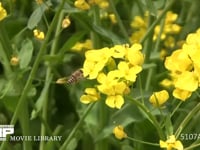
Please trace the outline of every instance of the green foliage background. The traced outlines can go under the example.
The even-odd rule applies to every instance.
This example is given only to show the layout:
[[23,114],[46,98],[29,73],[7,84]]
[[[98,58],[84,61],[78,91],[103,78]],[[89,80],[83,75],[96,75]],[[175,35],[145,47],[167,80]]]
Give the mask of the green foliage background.
[[[1,142],[0,150],[30,150],[34,149],[47,150],[110,150],[114,149],[119,150],[159,150],[160,146],[154,146],[126,139],[120,141],[115,138],[112,133],[113,128],[117,125],[123,125],[128,136],[132,137],[140,141],[145,141],[158,144],[160,139],[157,132],[154,122],[152,124],[149,113],[162,124],[163,133],[172,133],[178,130],[181,124],[185,126],[181,133],[196,133],[200,134],[199,121],[199,110],[192,109],[199,105],[199,98],[198,91],[189,100],[184,103],[175,99],[171,96],[165,107],[165,111],[161,114],[159,110],[152,107],[148,100],[153,91],[160,90],[159,82],[167,76],[167,72],[164,68],[163,62],[159,57],[159,51],[156,53],[151,53],[156,46],[152,41],[152,32],[156,24],[160,24],[165,15],[159,17],[158,10],[171,10],[179,15],[177,23],[182,26],[181,33],[176,37],[177,41],[185,39],[188,33],[195,32],[200,25],[199,0],[109,0],[110,7],[109,11],[114,12],[119,17],[118,23],[114,25],[107,20],[102,22],[99,16],[100,8],[94,5],[89,12],[80,10],[74,7],[72,0],[49,0],[38,6],[35,1],[17,0],[3,0],[2,4],[9,14],[4,20],[0,22],[0,124],[15,124],[15,135],[57,135],[62,136],[62,141],[52,142],[32,142],[28,141],[10,142]],[[83,41],[88,38],[92,40],[94,48],[110,47],[117,44],[129,43],[130,23],[136,15],[143,15],[145,11],[150,11],[150,18],[149,27],[146,34],[141,40],[146,58],[143,72],[138,77],[138,81],[132,86],[130,96],[136,100],[143,99],[145,102],[145,108],[134,102],[128,100],[121,110],[108,108],[103,99],[93,104],[86,105],[81,103],[79,99],[83,93],[85,88],[92,84],[86,79],[82,80],[76,84],[68,85],[59,85],[54,83],[58,78],[71,75],[76,69],[81,68],[84,62],[84,52],[75,52],[71,50],[76,42]],[[37,27],[44,31],[46,36],[44,41],[39,41],[33,37],[33,30]],[[66,29],[61,29],[62,19],[68,14],[71,20],[71,25]],[[182,141],[184,147],[188,147],[192,144],[199,144],[200,138],[197,140],[186,140]],[[20,61],[18,66],[11,66],[10,60],[13,55],[17,55]],[[198,147],[189,149],[199,150]]]

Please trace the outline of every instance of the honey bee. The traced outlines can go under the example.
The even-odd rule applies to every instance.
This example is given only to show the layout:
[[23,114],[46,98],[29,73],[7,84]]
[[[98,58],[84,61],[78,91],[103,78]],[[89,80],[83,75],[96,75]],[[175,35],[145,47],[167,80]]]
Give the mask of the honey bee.
[[68,77],[65,77],[57,79],[56,84],[71,84],[76,83],[80,80],[84,78],[83,75],[83,71],[80,69],[79,69],[75,71]]
[[79,69],[75,71],[70,75],[70,76],[67,81],[67,84],[71,84],[76,83],[80,80],[84,78],[83,73],[84,72],[80,69]]

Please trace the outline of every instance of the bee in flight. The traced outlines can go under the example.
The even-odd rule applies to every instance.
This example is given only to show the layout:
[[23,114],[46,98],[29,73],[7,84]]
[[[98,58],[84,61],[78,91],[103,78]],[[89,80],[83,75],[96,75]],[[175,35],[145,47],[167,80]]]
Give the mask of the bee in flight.
[[67,78],[68,77],[60,78],[55,82],[58,84],[65,84],[63,83],[71,84],[76,83],[80,80],[84,78],[83,73],[84,72],[80,69],[79,69],[75,71]]

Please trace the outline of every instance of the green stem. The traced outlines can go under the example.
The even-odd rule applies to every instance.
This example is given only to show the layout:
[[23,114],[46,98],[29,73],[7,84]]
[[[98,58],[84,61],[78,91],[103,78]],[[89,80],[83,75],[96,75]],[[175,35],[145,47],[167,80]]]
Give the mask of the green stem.
[[161,20],[166,13],[171,7],[174,3],[175,2],[177,1],[175,0],[171,0],[162,12],[159,16],[148,29],[146,33],[142,39],[141,38],[140,43],[143,43],[153,31],[155,27]]
[[147,115],[149,120],[154,126],[157,130],[158,134],[160,138],[160,139],[164,139],[165,137],[160,125],[156,119],[155,116],[153,116],[150,112],[148,108],[147,108],[137,100],[133,99],[132,97],[126,96],[127,100],[128,99],[135,104]]
[[[63,11],[61,11],[58,19],[58,24],[56,29],[55,34],[56,39],[54,40],[53,41],[52,46],[50,51],[50,55],[54,55],[56,51],[57,45],[59,39],[58,37],[60,32],[61,26],[63,15]],[[45,99],[43,103],[42,116],[45,122],[47,122],[48,114],[48,106],[49,92],[47,89],[45,95]],[[44,89],[46,89],[46,86],[48,90],[50,85],[50,81],[52,81],[53,77],[51,73],[52,71],[51,67],[49,65],[48,67],[45,79],[46,83],[45,81]],[[44,124],[42,124],[41,127],[41,136],[45,136],[46,134],[46,128]],[[45,148],[45,141],[40,141],[40,150],[46,149]]]
[[152,78],[154,74],[154,68],[150,68],[148,71],[147,78],[146,77],[145,91],[149,91],[152,79]]
[[67,147],[71,140],[75,134],[76,132],[82,124],[84,120],[95,104],[96,103],[91,103],[87,108],[83,114],[83,115],[72,130],[67,138],[62,145],[59,150],[66,150]]
[[[29,119],[28,106],[28,102],[26,101],[25,100],[23,104],[22,108],[23,106],[23,111],[20,112],[20,114],[19,121],[21,126],[22,132],[23,135],[25,136],[29,136],[30,134],[30,126]],[[32,150],[31,142],[29,141],[25,141],[27,140],[23,141],[23,149],[30,150]]]
[[[49,67],[47,70],[46,78],[45,82],[46,80],[44,87],[42,91],[45,96],[44,96],[42,108],[42,117],[45,122],[47,122],[48,112],[47,114],[48,110],[48,106],[49,92],[50,83],[52,79],[52,76],[50,70],[49,72]],[[44,136],[46,135],[46,126],[43,124],[41,124],[41,134],[39,135]],[[41,139],[40,144],[40,148],[38,149],[42,150],[46,148],[44,148],[45,146],[45,141],[42,141]]]
[[[101,25],[100,18],[99,10],[98,6],[95,5],[92,7],[93,19],[94,24],[100,26]],[[101,48],[101,41],[99,37],[99,35],[92,31],[91,33],[91,37],[94,49],[95,48],[96,49]]]
[[139,80],[139,87],[141,98],[142,104],[144,104],[144,98],[143,89],[142,84],[143,86],[142,82],[142,78],[140,73],[138,76]]
[[[49,125],[46,120],[45,120],[40,112],[38,113],[38,117],[45,127],[46,131],[48,135],[55,135],[57,134],[53,133]],[[37,109],[34,102],[31,100],[30,99],[30,104],[32,108],[36,111],[37,111]],[[60,146],[60,145],[59,141],[54,141],[55,144],[58,149]]]
[[171,118],[178,109],[183,102],[181,101],[180,101],[177,106],[173,109],[173,111],[170,115]]
[[11,74],[12,72],[12,70],[10,66],[10,62],[6,53],[5,54],[5,49],[2,45],[1,40],[0,42],[0,56],[1,62],[4,68],[5,74],[5,75],[8,79]]
[[132,141],[144,144],[154,146],[159,146],[159,144],[147,142],[135,139],[135,138],[128,137],[126,138]]
[[[26,100],[27,95],[30,89],[32,84],[32,80],[33,80],[37,71],[41,60],[43,55],[46,50],[47,44],[50,38],[50,36],[56,24],[61,11],[64,5],[65,0],[62,0],[62,3],[61,3],[59,8],[55,15],[48,31],[46,35],[46,37],[43,44],[42,45],[39,51],[35,61],[34,63],[28,79],[23,90],[16,108],[11,121],[10,124],[15,124],[19,116],[20,112],[23,108],[22,107],[24,103]],[[1,145],[0,150],[4,150],[6,149],[6,145],[7,141],[3,141]]]
[[143,5],[141,1],[142,0],[136,0],[136,1],[139,11],[140,14],[143,18],[144,14]]
[[[153,32],[151,32],[148,37],[148,38],[145,42],[144,46],[143,51],[145,55],[145,63],[149,63],[150,56],[152,51],[153,45]],[[145,87],[144,86],[146,92],[147,91],[148,91],[150,87],[152,79],[153,71],[154,73],[154,68],[149,68],[151,69],[147,70],[147,73]],[[153,16],[149,16],[149,21],[148,25],[149,24],[148,26],[150,26],[155,19],[155,17]]]
[[193,150],[195,148],[200,146],[200,143],[197,144],[193,145],[192,145],[186,148],[183,149],[185,150]]
[[109,0],[110,7],[115,15],[116,17],[116,19],[118,23],[120,29],[125,39],[129,44],[130,42],[129,37],[125,27],[124,26],[118,13],[113,2],[113,0]]
[[[144,43],[143,53],[145,54],[145,63],[148,63],[150,58],[150,55],[152,51],[153,47],[153,32],[150,32],[150,34],[148,34],[148,38]],[[155,19],[155,17],[153,16],[149,16],[148,28],[149,26],[150,28],[153,23]]]
[[175,133],[175,136],[178,137],[179,137],[179,136],[182,131],[190,121],[200,109],[200,103],[198,104],[192,109],[181,123],[179,126],[179,127]]
[[156,52],[160,49],[159,48],[161,42],[161,38],[164,28],[166,15],[162,20],[160,24],[160,31],[157,38],[155,45],[154,52]]
[[[101,101],[98,103],[99,105],[98,109],[99,107],[98,111],[97,109],[98,113],[99,123],[97,129],[97,133],[100,134],[104,128],[107,123],[108,118],[108,114],[107,110],[105,106],[105,102],[103,101]],[[95,144],[95,150],[108,150],[108,144],[107,140],[104,139],[99,141]]]

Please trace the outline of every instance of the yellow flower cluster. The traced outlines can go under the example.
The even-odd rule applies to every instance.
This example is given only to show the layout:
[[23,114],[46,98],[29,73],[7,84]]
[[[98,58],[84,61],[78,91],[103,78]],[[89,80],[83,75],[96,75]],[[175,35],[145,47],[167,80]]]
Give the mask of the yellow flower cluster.
[[[178,34],[180,32],[181,28],[180,26],[175,23],[174,23],[177,19],[178,15],[170,11],[168,12],[167,12],[164,26],[163,31],[161,35],[161,39],[163,40],[167,40],[167,42],[169,42],[173,40],[173,37],[171,36],[170,35],[174,34]],[[154,35],[153,39],[156,40],[160,32],[160,27],[161,29],[160,25],[157,25],[154,30]],[[167,39],[167,35],[169,35],[168,38]]]
[[0,21],[4,19],[7,15],[7,11],[3,8],[1,2],[0,3]]
[[[174,47],[175,43],[174,37],[171,35],[177,34],[180,32],[181,28],[180,26],[175,23],[175,22],[177,19],[178,15],[170,11],[168,12],[167,12],[164,26],[163,31],[161,35],[161,40],[164,40],[164,44],[166,47],[170,47],[170,48]],[[143,18],[139,16],[135,16],[134,20],[132,21],[131,26],[132,27],[134,31],[131,36],[130,41],[131,39],[132,43],[139,42],[139,41],[143,36],[146,33],[147,29],[148,18],[149,14],[147,12],[144,17],[144,20]],[[156,40],[159,34],[160,34],[161,26],[159,25],[157,25],[154,30],[154,33],[153,40]]]
[[133,30],[133,33],[131,35],[130,40],[132,43],[136,43],[139,42],[142,37],[143,37],[147,30],[148,14],[149,13],[145,13],[145,15],[143,19],[141,16],[135,16],[132,22],[131,21],[131,26]]
[[74,2],[74,6],[82,10],[86,10],[90,9],[90,5],[97,5],[101,8],[103,9],[108,8],[109,4],[107,0],[87,0],[89,1],[81,0],[77,0]]
[[[84,76],[91,80],[97,80],[98,84],[94,86],[100,93],[106,95],[106,104],[112,108],[116,108],[120,109],[124,103],[123,95],[129,93],[129,85],[136,81],[137,74],[142,71],[142,66],[144,59],[144,57],[140,50],[143,48],[140,44],[134,44],[130,47],[127,45],[116,45],[110,49],[106,47],[101,49],[95,50],[90,50],[85,53],[86,59],[83,66],[83,72]],[[100,98],[98,92],[89,92],[85,91],[86,95],[85,93],[81,98],[81,102],[86,101],[86,103],[90,102],[95,101]],[[94,95],[98,98],[96,100],[94,97]],[[92,96],[93,98],[91,98],[91,94]]]
[[165,141],[160,140],[160,147],[162,148],[166,148],[168,150],[175,150],[173,149],[179,150],[183,150],[183,146],[181,142],[182,141],[176,140],[176,139],[174,135],[170,135],[172,136],[168,136],[170,137]]
[[181,49],[175,50],[170,56],[166,58],[165,65],[166,68],[171,71],[171,75],[173,82],[173,84],[175,88],[173,92],[173,96],[183,101],[190,97],[193,91],[194,92],[200,85],[200,52],[199,54],[200,48],[200,29],[199,29],[195,32],[197,33],[192,33],[187,36],[186,41],[183,45]]

